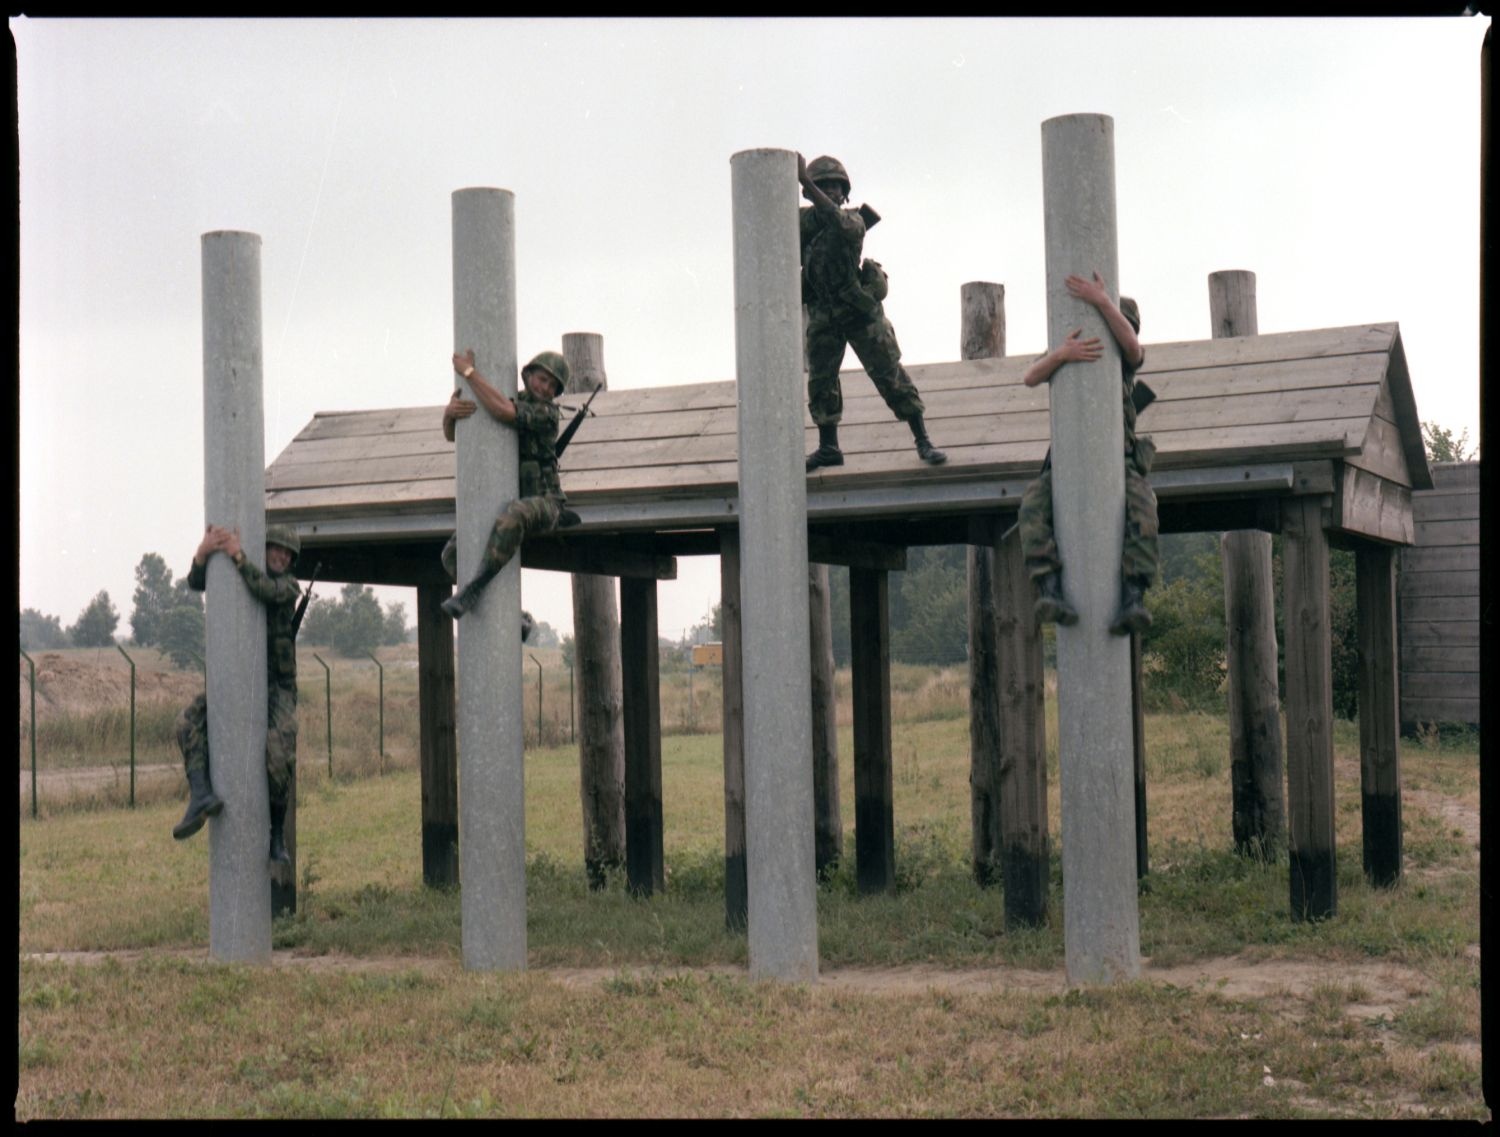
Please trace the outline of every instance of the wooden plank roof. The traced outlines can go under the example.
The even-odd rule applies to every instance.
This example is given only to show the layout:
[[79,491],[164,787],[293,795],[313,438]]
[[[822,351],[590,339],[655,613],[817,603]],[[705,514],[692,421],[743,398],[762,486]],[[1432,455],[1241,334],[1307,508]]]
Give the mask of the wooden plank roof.
[[[1138,424],[1158,445],[1153,481],[1196,470],[1322,459],[1353,461],[1414,489],[1431,485],[1397,324],[1387,323],[1237,338],[1150,344],[1140,375],[1159,396]],[[848,501],[852,512],[878,513],[883,489],[961,505],[987,483],[1024,481],[1035,475],[1049,443],[1048,388],[1027,388],[1019,381],[1033,356],[907,366],[925,401],[930,436],[950,457],[943,467],[919,464],[906,425],[895,421],[861,369],[843,372],[844,413],[840,436],[847,464],[809,476],[809,504]],[[561,462],[562,487],[587,524],[643,511],[699,517],[706,501],[719,513],[737,496],[737,408],[733,381],[604,391]],[[385,519],[415,516],[453,518],[455,450],[441,435],[441,404],[421,407],[318,413],[275,460],[266,473],[267,520],[317,526],[336,521],[375,534]],[[1366,449],[1383,454],[1382,465],[1360,461]],[[805,418],[808,450],[816,445],[816,428]]]

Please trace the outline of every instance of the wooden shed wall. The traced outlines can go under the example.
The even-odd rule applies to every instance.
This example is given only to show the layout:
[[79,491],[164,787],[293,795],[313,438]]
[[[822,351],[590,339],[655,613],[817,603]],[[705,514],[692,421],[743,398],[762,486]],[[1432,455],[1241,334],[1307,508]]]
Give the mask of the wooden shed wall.
[[1407,726],[1427,722],[1479,723],[1479,466],[1477,462],[1432,464],[1433,489],[1411,494],[1416,545],[1402,551],[1399,593],[1400,617],[1400,695],[1402,723]]

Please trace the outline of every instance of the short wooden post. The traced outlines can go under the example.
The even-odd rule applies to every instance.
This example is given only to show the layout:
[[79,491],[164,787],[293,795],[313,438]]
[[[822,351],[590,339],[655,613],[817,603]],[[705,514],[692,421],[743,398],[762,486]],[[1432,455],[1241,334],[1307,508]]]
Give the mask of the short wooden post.
[[1368,881],[1379,888],[1398,883],[1402,870],[1402,822],[1399,755],[1399,709],[1396,649],[1395,556],[1390,546],[1361,546],[1356,553],[1356,585],[1360,675],[1359,698],[1361,765],[1363,866]]
[[[624,747],[619,623],[615,578],[588,574],[573,574],[574,657],[577,665],[578,737],[585,868],[590,889],[603,888],[606,868],[624,865],[626,843],[624,811]],[[593,333],[566,333],[561,342],[570,373],[567,392],[583,397],[596,389],[608,389],[603,357],[603,337]]]
[[625,773],[625,818],[627,885],[633,895],[645,897],[665,888],[664,874],[661,775],[657,587],[655,579],[621,578],[621,657],[623,666],[623,722]]
[[[966,552],[968,593],[971,789],[971,861],[974,878],[983,887],[1000,882],[1002,839],[1000,823],[1000,681],[998,658],[995,552],[991,545],[968,545]],[[1001,358],[1005,353],[1004,285],[987,282],[969,282],[961,286],[961,359]]]
[[852,698],[853,702],[856,866],[857,888],[866,895],[895,889],[893,786],[889,684],[889,644],[888,571],[851,567],[850,572]]
[[1304,495],[1282,504],[1283,566],[1290,871],[1290,909],[1294,920],[1316,920],[1336,915],[1337,897],[1333,763],[1328,548],[1323,522],[1324,498]]
[[842,858],[842,829],[839,789],[836,697],[828,568],[827,564],[809,564],[809,613],[812,726],[812,755],[814,779],[815,845],[815,871],[820,879],[833,872]]
[[[1223,532],[1221,541],[1226,617],[1226,653],[1230,734],[1233,834],[1236,852],[1265,859],[1275,857],[1286,843],[1282,729],[1277,674],[1271,535],[1253,530]],[[1213,338],[1257,335],[1258,327],[1254,273],[1241,270],[1213,272],[1208,278]]]
[[441,610],[441,605],[453,592],[447,584],[421,584],[417,591],[422,868],[424,885],[444,888],[459,884],[458,829],[458,803],[454,621]]
[[996,545],[994,557],[999,689],[999,808],[1005,917],[1006,928],[1037,926],[1046,922],[1050,873],[1045,725],[1045,684],[1041,630],[1034,613],[1034,588],[1025,570],[1019,530],[1014,527]]
[[739,529],[724,527],[718,530],[720,544],[721,590],[724,805],[725,812],[725,920],[727,929],[741,930],[746,927],[748,908],[748,886],[746,860],[743,675],[740,582]]

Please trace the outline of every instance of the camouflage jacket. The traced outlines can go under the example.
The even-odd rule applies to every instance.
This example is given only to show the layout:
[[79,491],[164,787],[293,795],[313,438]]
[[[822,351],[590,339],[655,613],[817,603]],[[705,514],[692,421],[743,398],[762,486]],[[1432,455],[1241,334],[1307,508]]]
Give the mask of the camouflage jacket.
[[804,303],[830,310],[837,316],[856,316],[869,320],[880,311],[880,305],[860,284],[860,264],[866,225],[858,209],[840,209],[830,212],[826,207],[804,206],[799,213],[799,227]]
[[[238,569],[250,592],[267,609],[267,675],[269,684],[296,689],[296,665],[294,619],[300,588],[292,573],[267,574],[245,556]],[[206,587],[206,563],[200,566],[195,560],[188,575],[188,585],[193,590],[204,591]]]
[[561,413],[556,403],[540,401],[523,388],[514,399],[516,410],[515,428],[518,436],[519,496],[524,497],[547,496],[562,498],[556,449]]

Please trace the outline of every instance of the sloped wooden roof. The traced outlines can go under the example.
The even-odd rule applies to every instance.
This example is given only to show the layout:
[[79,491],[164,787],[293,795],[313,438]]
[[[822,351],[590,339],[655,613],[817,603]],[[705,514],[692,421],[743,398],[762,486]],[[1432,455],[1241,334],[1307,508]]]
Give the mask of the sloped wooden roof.
[[[1345,461],[1403,487],[1426,489],[1431,483],[1397,324],[1388,323],[1246,337],[1150,344],[1140,375],[1158,394],[1138,426],[1158,444],[1153,480],[1169,484],[1193,471],[1321,459]],[[809,513],[847,499],[849,512],[878,513],[884,487],[926,500],[980,500],[984,483],[1023,481],[1035,475],[1049,444],[1048,389],[1019,382],[1034,356],[907,366],[926,403],[929,434],[948,455],[947,465],[931,468],[916,461],[909,430],[892,416],[861,369],[844,371],[841,440],[847,464],[809,476]],[[602,391],[561,463],[562,486],[588,528],[651,510],[698,519],[718,513],[737,495],[737,413],[733,381]],[[266,475],[268,520],[307,526],[339,521],[345,533],[381,530],[381,519],[444,519],[451,530],[455,481],[454,449],[441,433],[441,405],[380,410],[320,412],[273,462]],[[816,446],[816,430],[807,419],[807,448]]]

